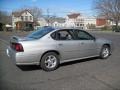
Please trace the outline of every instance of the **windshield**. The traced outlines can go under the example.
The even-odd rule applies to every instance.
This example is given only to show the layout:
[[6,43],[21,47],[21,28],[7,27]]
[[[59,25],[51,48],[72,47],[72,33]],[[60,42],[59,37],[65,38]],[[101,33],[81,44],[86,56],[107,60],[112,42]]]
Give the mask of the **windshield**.
[[50,27],[44,27],[40,28],[36,31],[28,35],[27,37],[30,38],[38,39],[42,37],[50,32],[54,30],[54,28]]

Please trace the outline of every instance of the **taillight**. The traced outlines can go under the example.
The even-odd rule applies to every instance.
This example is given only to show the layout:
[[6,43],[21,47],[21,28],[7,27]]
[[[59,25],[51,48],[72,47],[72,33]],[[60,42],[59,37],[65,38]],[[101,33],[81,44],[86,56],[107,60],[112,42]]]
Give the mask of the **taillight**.
[[23,46],[19,43],[13,43],[12,42],[11,47],[18,52],[23,52],[24,51]]

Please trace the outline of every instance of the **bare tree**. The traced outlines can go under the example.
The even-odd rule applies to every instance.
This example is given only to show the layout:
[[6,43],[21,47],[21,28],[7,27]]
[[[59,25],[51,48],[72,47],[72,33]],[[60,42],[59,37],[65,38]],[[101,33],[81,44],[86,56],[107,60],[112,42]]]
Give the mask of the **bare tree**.
[[113,21],[116,25],[116,29],[118,29],[118,24],[120,20],[120,0],[95,0],[95,7],[94,7],[99,15],[102,16],[106,17],[108,20]]
[[0,11],[0,22],[4,24],[11,24],[12,20],[12,19],[11,15],[7,14],[9,13],[5,11]]
[[31,7],[30,10],[33,16],[35,21],[42,16],[42,9],[41,9],[37,7]]

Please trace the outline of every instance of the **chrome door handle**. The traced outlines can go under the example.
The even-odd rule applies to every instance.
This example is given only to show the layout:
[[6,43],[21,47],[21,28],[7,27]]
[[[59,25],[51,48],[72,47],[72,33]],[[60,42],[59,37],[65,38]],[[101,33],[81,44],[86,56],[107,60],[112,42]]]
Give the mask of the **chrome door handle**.
[[85,43],[83,42],[79,43],[82,45]]
[[59,44],[57,45],[62,46],[64,44]]

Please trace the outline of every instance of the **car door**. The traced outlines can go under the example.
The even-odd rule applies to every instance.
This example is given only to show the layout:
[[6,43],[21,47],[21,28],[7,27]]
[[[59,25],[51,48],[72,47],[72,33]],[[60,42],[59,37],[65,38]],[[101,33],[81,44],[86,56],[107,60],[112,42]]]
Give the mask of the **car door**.
[[94,37],[88,33],[82,30],[75,30],[76,40],[78,40],[79,44],[79,49],[78,47],[79,51],[79,56],[80,58],[94,56],[97,54],[97,45]]
[[72,30],[66,30],[68,29],[64,30],[60,30],[55,32],[54,34],[57,34],[53,36],[55,36],[54,39],[56,40],[57,48],[61,55],[60,55],[62,60],[68,60],[73,59],[78,57],[78,54],[79,50],[78,49],[79,43],[74,40],[74,36],[73,35]]

